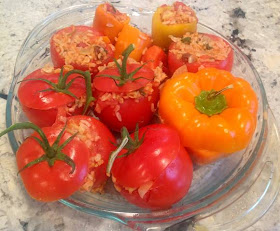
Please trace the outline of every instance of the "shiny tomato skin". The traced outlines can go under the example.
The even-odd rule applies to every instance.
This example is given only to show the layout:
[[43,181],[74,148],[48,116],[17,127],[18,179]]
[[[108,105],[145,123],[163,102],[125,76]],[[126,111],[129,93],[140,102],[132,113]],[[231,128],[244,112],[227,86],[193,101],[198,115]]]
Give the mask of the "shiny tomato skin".
[[72,26],[64,28],[56,32],[52,37],[50,43],[50,52],[52,61],[55,67],[61,67],[66,64],[70,64],[71,65],[76,69],[85,71],[88,70],[96,74],[98,71],[98,67],[106,64],[112,60],[113,58],[113,51],[110,45],[106,44],[105,48],[108,54],[108,58],[102,61],[102,63],[98,64],[94,62],[96,66],[89,67],[88,65],[84,65],[76,63],[65,63],[65,58],[60,55],[56,48],[54,38],[55,35],[65,33],[72,33],[73,29],[74,28],[75,28],[75,32],[73,33],[74,37],[76,34],[85,34],[88,32],[86,31],[91,31],[94,36],[90,39],[94,39],[94,37],[103,37],[104,41],[109,44],[109,39],[100,32],[94,28],[92,27],[80,25],[78,26]]
[[147,193],[146,193],[142,199],[140,196],[138,190],[136,190],[130,193],[123,188],[120,193],[131,203],[136,205],[140,207],[154,209],[164,209],[170,208],[171,205],[174,204],[184,197],[188,191],[191,185],[193,174],[193,167],[192,162],[190,158],[185,149],[182,146],[176,158],[171,162],[157,179]]
[[[153,70],[146,66],[144,66],[132,77],[135,79],[139,77],[144,77],[134,81],[128,81],[125,85],[118,87],[115,82],[112,78],[104,77],[101,76],[103,75],[112,75],[119,76],[120,74],[117,68],[109,68],[102,71],[97,74],[96,76],[100,76],[93,79],[93,87],[98,90],[100,91],[107,92],[118,92],[116,93],[125,92],[129,92],[137,90],[143,87],[148,83],[154,78],[154,74]],[[130,73],[141,66],[141,64],[127,64],[126,69],[127,67],[127,73]]]
[[[147,125],[151,121],[154,114],[152,108],[156,108],[157,103],[159,99],[159,88],[154,88],[153,92],[150,96],[150,98],[146,96],[142,96],[136,101],[130,98],[124,99],[124,103],[119,103],[118,99],[112,99],[103,101],[99,98],[105,93],[97,90],[93,92],[95,98],[97,99],[96,104],[100,106],[101,111],[96,111],[96,114],[102,122],[108,126],[111,129],[118,132],[125,126],[129,131],[134,131],[136,127],[136,123],[140,127]],[[118,111],[121,117],[121,122],[118,118],[115,110],[116,106],[120,106]]]
[[[32,122],[41,127],[47,127],[52,125],[55,121],[57,114],[58,108],[61,107],[66,109],[75,103],[75,98],[66,94],[55,92],[54,91],[40,92],[51,87],[50,85],[42,81],[36,80],[22,81],[18,90],[18,97],[23,110],[28,119]],[[32,79],[46,79],[54,83],[58,82],[59,73],[54,73],[50,74],[43,72],[40,68],[27,76],[23,80]],[[74,94],[78,98],[85,96],[86,92],[85,80],[81,78],[76,79],[68,90]],[[69,114],[74,115],[82,113],[83,107],[77,107]],[[68,77],[67,83],[78,76],[76,73]]]
[[[75,163],[76,167],[74,173],[70,174],[71,168],[69,165],[61,161],[56,161],[53,167],[50,167],[47,162],[42,162],[23,170],[20,174],[28,194],[33,198],[37,200],[47,202],[54,201],[68,197],[80,188],[84,182],[88,169],[88,165],[89,151],[85,144],[75,137],[74,139],[63,148],[62,152],[70,157]],[[18,149],[16,157],[18,169],[22,169],[26,164],[38,158],[44,154],[44,151],[38,143],[33,138],[27,138]],[[53,143],[61,130],[53,127],[43,128],[43,130],[51,145]],[[65,132],[60,143],[61,145],[65,140],[71,136],[69,133]],[[36,132],[31,136],[40,137]]]
[[[186,151],[181,144],[178,133],[174,129],[162,124],[155,124],[144,127],[139,130],[139,137],[145,135],[144,140],[140,147],[128,156],[117,158],[114,163],[112,170],[113,181],[116,187],[125,198],[132,203],[141,207],[153,209],[160,209],[167,208],[181,199],[185,196],[191,185],[193,167],[192,162]],[[150,183],[148,182],[152,182],[142,197],[139,193],[141,187]],[[133,192],[129,192],[129,188],[133,190]],[[124,153],[124,150],[120,155]]]
[[[176,55],[172,52],[169,51],[174,48],[175,44],[174,42],[170,44],[168,55],[168,65],[170,73],[172,74],[180,67],[184,65],[186,65],[188,72],[196,73],[202,65],[204,68],[211,67],[223,70],[230,71],[231,71],[233,64],[234,57],[234,53],[232,47],[226,59],[224,60],[218,60],[211,62],[197,62],[189,63],[180,59],[177,59]],[[219,37],[214,35],[208,34],[203,34],[209,37],[213,40],[216,40],[221,38]],[[223,41],[227,43],[225,40]]]
[[[107,181],[108,177],[106,174],[106,169],[109,157],[112,151],[114,151],[116,147],[112,143],[116,143],[115,139],[113,135],[107,127],[101,122],[93,117],[81,115],[77,115],[68,118],[67,122],[67,126],[66,130],[73,134],[80,132],[78,136],[81,140],[85,142],[90,153],[89,156],[89,165],[88,176],[92,176],[93,183],[90,187],[90,191],[102,191],[103,187]],[[88,190],[88,184],[86,181],[81,189]],[[97,161],[93,161],[97,155],[100,155]],[[81,135],[81,131],[77,130],[78,126],[83,130]],[[84,126],[88,126],[85,134],[84,130]],[[90,137],[92,138],[92,142],[88,142],[91,141]]]

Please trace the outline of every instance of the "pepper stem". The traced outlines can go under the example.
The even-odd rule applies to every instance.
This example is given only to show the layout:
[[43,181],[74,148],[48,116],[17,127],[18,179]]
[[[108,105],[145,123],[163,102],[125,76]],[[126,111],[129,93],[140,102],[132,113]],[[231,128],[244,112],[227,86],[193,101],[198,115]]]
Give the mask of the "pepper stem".
[[231,84],[226,87],[218,91],[211,92],[207,97],[208,100],[210,100],[216,97],[216,96],[229,89],[233,89],[233,84]]
[[200,112],[209,116],[219,114],[224,111],[227,107],[227,104],[225,96],[226,95],[220,94],[226,90],[234,88],[232,84],[224,88],[219,91],[212,90],[208,91],[201,91],[199,95],[195,97],[195,108]]

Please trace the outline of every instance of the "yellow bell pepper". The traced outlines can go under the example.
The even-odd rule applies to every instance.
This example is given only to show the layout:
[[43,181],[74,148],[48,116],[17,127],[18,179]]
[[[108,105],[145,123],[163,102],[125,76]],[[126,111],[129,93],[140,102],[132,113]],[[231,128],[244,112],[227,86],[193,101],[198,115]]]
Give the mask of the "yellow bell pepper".
[[[170,35],[177,37],[181,37],[187,32],[196,32],[197,28],[197,23],[198,21],[194,11],[190,8],[184,4],[180,2],[176,2],[171,6],[163,5],[157,9],[153,16],[152,23],[152,35],[153,43],[156,45],[166,49],[168,48],[171,42]],[[182,23],[186,15],[191,18],[190,22],[186,22]],[[190,13],[184,13],[184,11],[188,11]]]

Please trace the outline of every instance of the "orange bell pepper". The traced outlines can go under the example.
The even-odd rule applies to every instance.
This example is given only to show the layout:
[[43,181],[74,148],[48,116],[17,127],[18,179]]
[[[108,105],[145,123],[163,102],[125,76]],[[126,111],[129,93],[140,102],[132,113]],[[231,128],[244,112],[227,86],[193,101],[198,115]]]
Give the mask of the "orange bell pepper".
[[131,53],[129,57],[135,59],[136,61],[140,61],[144,50],[150,46],[151,46],[152,42],[151,37],[148,35],[142,32],[138,29],[134,27],[129,25],[125,25],[122,30],[119,34],[117,41],[115,45],[115,58],[119,58],[119,57],[123,52],[130,44],[134,44],[134,49],[132,53]]
[[113,6],[109,3],[103,3],[105,4],[101,4],[96,8],[95,15],[95,16],[93,20],[93,27],[104,34],[104,35],[108,36],[112,44],[115,44],[115,39],[118,35],[125,25],[129,23],[130,19],[126,14],[120,12]]
[[159,104],[159,114],[162,122],[168,124],[173,127],[179,132],[183,145],[190,151],[195,162],[201,164],[206,164],[214,161],[231,153],[244,149],[249,143],[256,127],[258,105],[258,101],[255,93],[248,82],[241,78],[235,77],[229,72],[212,68],[206,68],[194,73],[183,73],[173,77],[165,83],[161,93]]
[[[187,32],[195,32],[197,29],[197,24],[198,20],[194,12],[191,8],[180,2],[175,2],[172,6],[164,5],[158,8],[154,14],[152,20],[152,38],[154,44],[166,49],[168,48],[171,42],[170,36],[181,37]],[[188,22],[181,22],[183,16],[189,15],[192,19]],[[171,23],[169,23],[173,20],[177,20]],[[188,13],[183,12],[187,11]]]

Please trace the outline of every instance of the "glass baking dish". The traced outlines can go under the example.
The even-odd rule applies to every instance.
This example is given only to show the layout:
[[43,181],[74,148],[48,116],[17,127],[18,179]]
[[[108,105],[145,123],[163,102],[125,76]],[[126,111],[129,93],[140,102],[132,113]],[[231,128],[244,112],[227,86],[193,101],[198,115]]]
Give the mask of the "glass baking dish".
[[[280,180],[279,141],[278,130],[272,113],[268,105],[266,95],[260,78],[255,69],[246,56],[234,45],[220,34],[203,24],[198,24],[198,31],[220,36],[227,40],[231,45],[234,51],[234,64],[232,72],[235,76],[239,76],[249,81],[257,94],[259,102],[258,121],[255,133],[248,147],[241,151],[210,165],[204,166],[195,166],[193,183],[187,196],[168,210],[152,211],[139,208],[128,203],[115,191],[110,182],[104,195],[78,192],[68,198],[60,201],[65,205],[97,216],[111,219],[139,230],[162,230],[172,226],[176,231],[180,226],[187,230],[198,230],[205,226],[209,230],[242,230],[257,221],[269,208],[275,199],[279,189]],[[8,127],[14,123],[27,120],[22,111],[17,96],[18,82],[34,70],[40,68],[45,64],[51,62],[49,51],[49,40],[53,33],[62,28],[73,24],[91,25],[95,9],[100,2],[94,2],[89,5],[73,6],[51,15],[33,29],[24,42],[19,52],[15,66],[14,77],[9,93],[7,104],[6,122]],[[131,18],[131,23],[146,33],[150,33],[152,15],[154,11],[147,9],[141,9],[116,4],[116,7],[122,12],[126,12]],[[9,134],[9,139],[14,153],[29,131],[15,131]]]

